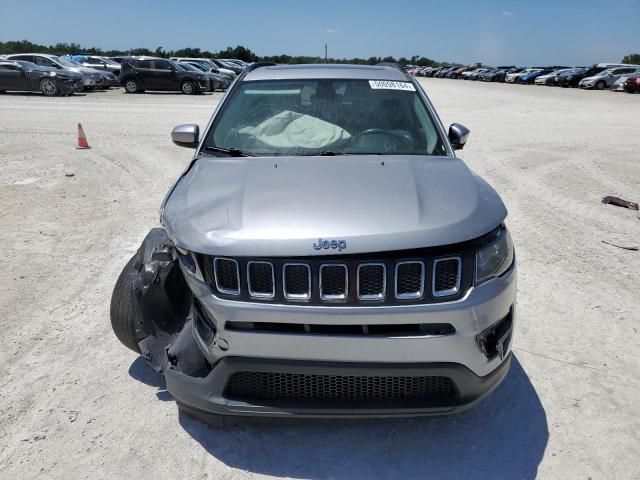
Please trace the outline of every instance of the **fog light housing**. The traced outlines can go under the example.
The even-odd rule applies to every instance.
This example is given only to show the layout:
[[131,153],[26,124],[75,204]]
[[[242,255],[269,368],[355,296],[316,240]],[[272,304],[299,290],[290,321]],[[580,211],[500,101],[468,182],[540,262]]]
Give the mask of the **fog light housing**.
[[513,326],[513,306],[507,315],[499,321],[483,331],[475,337],[480,349],[486,357],[490,359],[498,355],[502,361],[506,356],[511,342]]

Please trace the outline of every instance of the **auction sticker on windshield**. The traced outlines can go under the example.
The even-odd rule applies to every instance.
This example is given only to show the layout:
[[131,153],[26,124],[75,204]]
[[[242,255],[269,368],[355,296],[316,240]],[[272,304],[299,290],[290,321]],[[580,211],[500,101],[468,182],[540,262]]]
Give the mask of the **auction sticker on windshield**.
[[385,81],[370,80],[369,82],[371,89],[386,89],[397,90],[412,91],[416,91],[414,85],[410,82]]

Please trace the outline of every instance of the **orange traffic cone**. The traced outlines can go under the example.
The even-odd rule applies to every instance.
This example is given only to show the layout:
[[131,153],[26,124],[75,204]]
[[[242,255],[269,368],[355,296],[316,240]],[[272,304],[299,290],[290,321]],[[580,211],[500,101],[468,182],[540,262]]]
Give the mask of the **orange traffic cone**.
[[82,126],[79,122],[78,125],[78,137],[77,142],[76,149],[89,149],[91,148],[88,143]]

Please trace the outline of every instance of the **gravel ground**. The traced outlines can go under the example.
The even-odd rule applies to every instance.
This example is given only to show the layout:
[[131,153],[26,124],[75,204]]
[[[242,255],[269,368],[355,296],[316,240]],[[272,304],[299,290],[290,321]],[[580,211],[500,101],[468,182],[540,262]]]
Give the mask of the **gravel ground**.
[[[424,81],[446,125],[458,120],[473,131],[463,157],[500,192],[510,211],[509,224],[516,244],[519,264],[518,322],[512,370],[500,389],[471,412],[456,417],[376,422],[254,426],[214,429],[179,414],[160,377],[117,341],[110,329],[108,313],[111,290],[121,268],[156,221],[162,196],[190,160],[190,151],[171,145],[168,132],[177,123],[196,122],[203,127],[221,95],[188,96],[169,94],[126,95],[117,90],[54,100],[30,94],[0,96],[0,240],[7,253],[0,275],[0,324],[4,346],[0,351],[0,478],[189,478],[234,479],[288,477],[309,479],[436,478],[509,478],[617,479],[640,478],[640,422],[636,407],[640,400],[639,319],[640,253],[603,244],[603,240],[627,246],[640,245],[639,213],[599,203],[604,195],[616,195],[636,202],[640,200],[640,95],[430,79]],[[75,150],[76,122],[82,122],[92,150]]]

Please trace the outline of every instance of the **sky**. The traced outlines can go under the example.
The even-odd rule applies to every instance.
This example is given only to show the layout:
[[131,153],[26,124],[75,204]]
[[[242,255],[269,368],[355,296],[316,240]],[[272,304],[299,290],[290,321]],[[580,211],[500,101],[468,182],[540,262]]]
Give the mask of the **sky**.
[[555,0],[516,1],[470,0],[443,1],[395,0],[358,2],[343,0],[302,1],[278,0],[228,0],[224,2],[197,0],[109,0],[102,2],[66,0],[0,0],[0,41],[27,40],[41,44],[64,42],[110,49],[149,48],[153,50],[160,46],[167,50],[192,47],[214,51],[241,44],[260,55],[280,54],[322,56],[327,42],[329,57],[345,58],[379,56],[410,57],[416,54],[440,61],[467,63],[480,61],[487,65],[584,65],[602,62],[619,62],[624,55],[640,52],[640,0],[593,1]]

